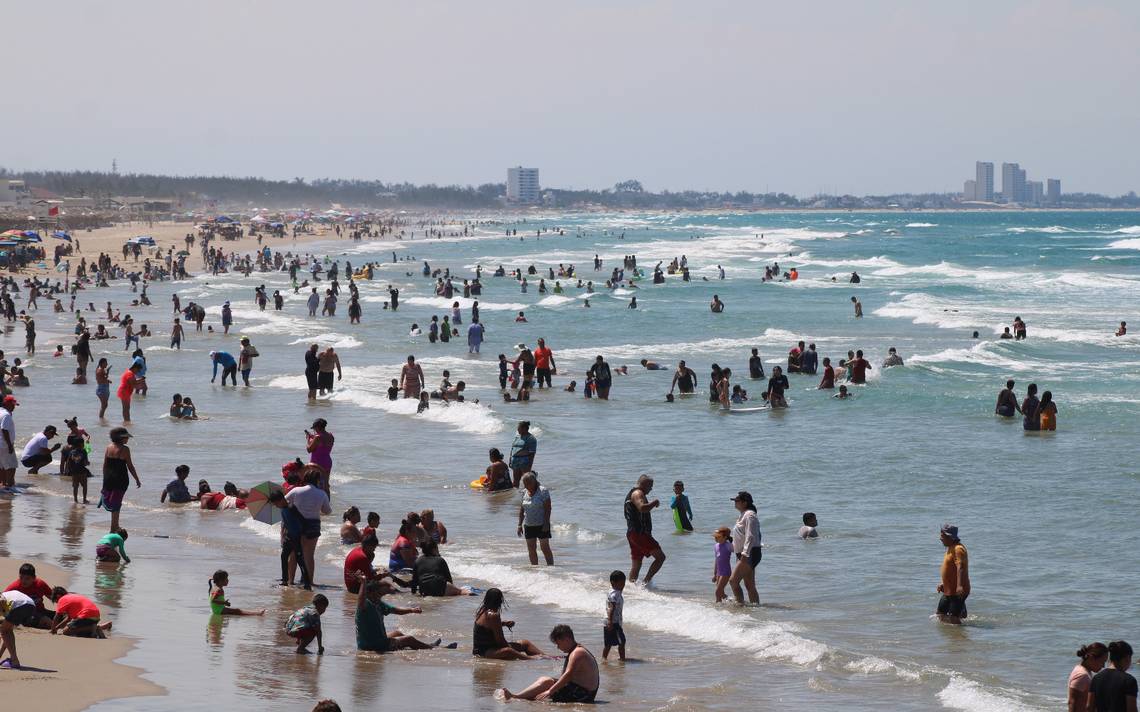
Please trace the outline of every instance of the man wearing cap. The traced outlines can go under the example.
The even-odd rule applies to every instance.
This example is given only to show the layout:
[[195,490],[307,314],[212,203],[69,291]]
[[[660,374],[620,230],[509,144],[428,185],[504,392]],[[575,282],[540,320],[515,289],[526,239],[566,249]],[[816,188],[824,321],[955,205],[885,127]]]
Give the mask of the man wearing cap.
[[211,383],[215,382],[218,372],[219,365],[222,365],[222,385],[225,385],[228,376],[231,380],[232,384],[236,387],[237,367],[237,361],[232,355],[224,351],[211,351],[209,354],[213,364],[213,374],[211,379]]
[[35,435],[25,446],[21,455],[21,464],[29,469],[29,474],[38,474],[40,468],[52,463],[52,453],[62,446],[58,443],[49,446],[49,441],[57,435],[57,428],[53,425],[47,425],[42,432]]
[[627,526],[627,540],[630,547],[632,563],[629,578],[630,582],[637,583],[643,559],[648,556],[653,560],[643,582],[648,586],[667,558],[652,535],[651,511],[661,505],[658,499],[648,500],[647,496],[652,489],[654,482],[653,478],[643,474],[638,480],[637,485],[627,493],[623,508]]
[[0,403],[0,430],[3,440],[0,444],[0,489],[15,487],[15,471],[18,465],[17,457],[14,450],[14,445],[16,436],[13,415],[14,409],[20,404],[14,396],[8,395]]
[[966,601],[971,589],[968,571],[968,555],[958,536],[958,527],[951,524],[943,524],[940,533],[940,539],[946,551],[941,567],[941,581],[936,590],[942,594],[937,607],[937,613],[941,621],[957,625],[967,616]]
[[224,334],[228,335],[229,330],[233,322],[232,310],[229,301],[225,301],[221,310],[222,323],[224,328]]

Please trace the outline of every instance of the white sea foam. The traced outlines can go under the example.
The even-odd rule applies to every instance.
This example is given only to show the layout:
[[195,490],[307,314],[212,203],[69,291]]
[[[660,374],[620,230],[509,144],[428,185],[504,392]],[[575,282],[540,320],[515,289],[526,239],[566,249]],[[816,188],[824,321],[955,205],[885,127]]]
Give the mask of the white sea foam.
[[[451,310],[453,302],[459,302],[460,307],[467,313],[475,300],[457,296],[450,299],[443,297],[427,297],[413,296],[401,300],[401,304],[408,304],[428,306],[443,310]],[[527,308],[527,304],[517,303],[506,303],[486,302],[479,300],[479,310],[484,311],[519,311]],[[367,298],[366,301],[388,301],[388,298]]]
[[756,346],[773,346],[786,347],[800,339],[809,340],[808,335],[799,335],[785,330],[769,328],[762,334],[754,337],[741,339],[719,338],[695,342],[668,343],[662,344],[626,344],[607,346],[598,346],[564,349],[556,352],[556,358],[569,360],[574,359],[592,359],[600,354],[611,360],[618,360],[640,358],[644,353],[662,357],[672,355],[683,357],[692,354],[702,355],[721,352],[735,351]]
[[[797,635],[794,625],[760,620],[734,611],[660,594],[640,588],[627,587],[625,595],[629,604],[625,607],[624,622],[659,632],[746,651],[761,660],[785,660],[804,666],[816,663],[830,650],[825,644]],[[496,586],[540,605],[550,605],[588,615],[596,615],[598,608],[597,602],[606,589],[606,583],[596,577],[563,573],[556,578],[541,571],[524,571],[500,564],[486,563],[462,563],[456,558],[451,569],[460,576],[494,582]],[[468,562],[476,557],[465,557]]]
[[1080,231],[1070,228],[1054,225],[1055,226],[1037,227],[1015,227],[1007,228],[1006,231],[1017,234],[1021,234],[1031,232],[1049,234],[1060,234],[1076,232]]
[[1140,250],[1140,238],[1135,238],[1133,239],[1126,239],[1114,241],[1108,245],[1109,248],[1118,249],[1127,249]]
[[350,335],[345,335],[331,332],[312,336],[299,338],[290,342],[290,345],[295,345],[316,343],[322,346],[331,346],[337,349],[343,349],[356,348],[364,344],[356,338]]
[[555,307],[564,305],[575,301],[574,297],[569,297],[561,295],[553,295],[553,294],[545,297],[537,302],[535,306],[546,307]]
[[911,228],[924,228],[937,227],[937,224],[933,223],[919,222],[913,222],[911,223],[907,223],[904,227]]
[[1111,235],[1112,234],[1140,235],[1140,225],[1135,225],[1122,228],[1112,231]]
[[[1017,699],[1012,691],[987,689],[978,683],[951,673],[949,683],[937,695],[939,701],[947,708],[972,712],[1033,712],[1043,708],[1027,704]],[[1058,700],[1062,705],[1064,700]]]

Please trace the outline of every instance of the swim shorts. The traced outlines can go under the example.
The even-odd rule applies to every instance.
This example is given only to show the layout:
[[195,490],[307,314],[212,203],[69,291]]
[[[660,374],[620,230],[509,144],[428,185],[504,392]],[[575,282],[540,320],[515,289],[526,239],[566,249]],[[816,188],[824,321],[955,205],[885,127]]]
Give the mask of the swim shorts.
[[637,532],[627,532],[627,540],[629,544],[632,558],[641,559],[660,549],[660,545],[650,534]]
[[614,625],[608,629],[603,626],[603,631],[604,645],[607,647],[617,646],[619,645],[624,646],[626,643],[626,637],[621,625]]
[[20,626],[36,619],[36,608],[34,604],[24,604],[11,609],[5,616],[4,620],[14,626]]
[[114,548],[106,544],[97,545],[96,552],[97,559],[102,561],[107,559],[109,555],[115,553]]
[[[751,548],[749,552],[749,563],[753,568],[760,561],[762,560],[762,548],[758,546]],[[738,562],[742,558],[740,554],[737,554],[737,558]]]
[[125,490],[107,490],[105,489],[101,491],[101,498],[98,506],[110,512],[116,512],[120,511],[125,494]]
[[1010,406],[1002,406],[997,409],[997,415],[1004,417],[1013,417],[1015,413],[1014,409]]
[[549,528],[542,525],[537,525],[533,526],[524,526],[524,539],[551,539],[551,533]]
[[70,630],[84,630],[96,628],[99,623],[99,619],[95,618],[84,618],[80,619],[73,619],[68,623],[67,628]]
[[590,703],[594,701],[596,694],[596,690],[591,692],[576,683],[570,682],[551,696],[550,701],[557,703]]
[[962,596],[951,596],[943,595],[940,599],[937,608],[937,613],[941,615],[953,616],[964,619],[967,615],[965,600]]

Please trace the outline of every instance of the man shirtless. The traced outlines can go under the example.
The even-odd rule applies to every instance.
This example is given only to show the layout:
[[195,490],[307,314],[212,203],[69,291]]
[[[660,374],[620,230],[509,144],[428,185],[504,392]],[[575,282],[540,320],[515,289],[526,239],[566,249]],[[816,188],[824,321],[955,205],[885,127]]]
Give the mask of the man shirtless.
[[1006,386],[998,395],[994,414],[1004,417],[1013,418],[1016,413],[1020,413],[1021,409],[1013,390],[1015,384],[1015,380],[1007,380]]
[[506,687],[499,690],[504,700],[509,700],[514,698],[539,701],[548,700],[557,703],[593,703],[600,684],[600,675],[598,665],[592,653],[576,641],[572,630],[569,626],[561,624],[554,626],[549,638],[566,656],[562,673],[557,679],[549,677],[541,677],[530,686],[517,693],[511,693]]

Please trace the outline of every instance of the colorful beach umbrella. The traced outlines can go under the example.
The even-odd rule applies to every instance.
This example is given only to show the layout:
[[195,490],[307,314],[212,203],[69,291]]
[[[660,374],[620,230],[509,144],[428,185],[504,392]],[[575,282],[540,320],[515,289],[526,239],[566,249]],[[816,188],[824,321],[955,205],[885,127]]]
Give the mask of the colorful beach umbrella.
[[266,480],[250,489],[249,496],[246,500],[246,508],[254,520],[272,525],[280,522],[282,518],[281,509],[270,502],[269,497],[275,491],[283,491],[282,485]]

